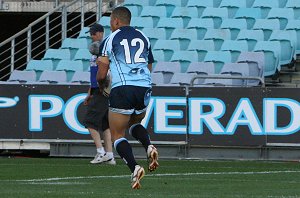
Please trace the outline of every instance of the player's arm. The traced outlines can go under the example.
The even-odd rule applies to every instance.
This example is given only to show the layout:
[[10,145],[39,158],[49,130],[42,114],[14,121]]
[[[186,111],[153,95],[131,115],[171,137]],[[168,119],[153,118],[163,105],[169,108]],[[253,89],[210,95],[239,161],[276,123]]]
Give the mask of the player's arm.
[[104,88],[106,87],[107,81],[107,75],[109,67],[109,58],[105,56],[99,56],[97,60],[98,69],[96,78],[101,92],[103,92]]

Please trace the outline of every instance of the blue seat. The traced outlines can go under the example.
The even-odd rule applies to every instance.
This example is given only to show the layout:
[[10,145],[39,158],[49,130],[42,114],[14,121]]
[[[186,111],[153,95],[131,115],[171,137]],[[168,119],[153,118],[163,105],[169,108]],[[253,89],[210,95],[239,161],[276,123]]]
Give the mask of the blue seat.
[[238,9],[234,17],[234,18],[239,19],[246,19],[248,24],[248,27],[253,27],[254,24],[257,19],[259,19],[263,18],[261,11],[259,8],[241,8],[239,9]]
[[187,48],[191,40],[196,40],[198,39],[198,35],[197,30],[193,29],[175,29],[172,33],[170,39],[171,40],[179,40],[181,47],[182,50],[188,49]]
[[73,61],[71,60],[61,60],[58,64],[56,70],[57,71],[65,71],[67,75],[67,81],[71,81],[72,78],[76,70],[77,71],[82,71],[84,70],[82,61],[80,60]]
[[71,60],[71,53],[69,49],[51,49],[51,48],[47,50],[43,58],[43,60],[52,60],[54,68],[56,68],[57,65],[60,60]]
[[201,16],[202,12],[200,14],[197,8],[195,7],[176,7],[173,11],[171,15],[172,18],[176,18],[178,17],[190,19],[191,18],[199,18]]
[[125,0],[124,5],[124,6],[131,5],[142,6],[140,7],[147,6],[153,6],[155,5],[155,1],[157,0],[138,0],[140,1],[132,0]]
[[152,51],[154,58],[155,62],[153,63],[155,64],[154,67],[155,67],[157,62],[162,61],[160,62],[168,61],[165,59],[165,55],[163,50],[154,50]]
[[192,18],[188,24],[187,29],[196,29],[198,33],[198,39],[203,39],[208,29],[218,28],[214,23],[213,19],[208,19],[196,18]]
[[222,8],[226,8],[228,10],[229,18],[233,18],[235,15],[236,11],[240,8],[247,8],[245,7],[249,8],[251,7],[253,2],[248,0],[222,0],[222,1],[219,7]]
[[238,35],[237,38],[238,41],[242,41],[243,40],[247,41],[249,49],[249,51],[252,51],[254,49],[255,45],[258,41],[264,41],[264,34],[263,30],[241,30]]
[[171,0],[173,1],[167,0],[156,0],[155,6],[162,6],[166,8],[167,10],[167,16],[171,16],[172,13],[175,7],[182,7],[186,6],[187,0]]
[[252,7],[255,8],[260,8],[262,12],[263,16],[265,16],[266,17],[271,9],[274,8],[279,8],[279,2],[276,0],[268,1],[270,0],[255,0]]
[[164,84],[165,83],[169,83],[172,77],[175,73],[180,73],[181,71],[181,66],[179,62],[157,62],[156,66],[153,70],[152,73],[162,73],[163,75]]
[[38,81],[46,84],[63,84],[67,83],[67,76],[65,71],[43,71]]
[[213,40],[191,40],[191,41],[187,49],[189,51],[198,51],[199,61],[203,61],[205,56],[208,51],[212,51],[219,50],[218,48],[217,50],[215,44]]
[[140,16],[143,17],[151,17],[153,20],[155,25],[157,24],[158,20],[162,17],[170,17],[170,15],[168,15],[166,7],[160,6],[144,6]]
[[228,63],[232,62],[231,55],[232,54],[228,51],[208,51],[204,59],[204,62],[210,62],[214,63],[215,69],[215,73],[219,73],[220,72],[222,68],[225,63]]
[[184,22],[182,18],[160,18],[157,25],[157,28],[163,28],[165,29],[167,38],[169,38],[171,35],[174,29],[181,28],[185,28],[185,26]]
[[[225,63],[223,66],[221,71],[220,74],[224,75],[228,74],[232,76],[249,77],[250,77],[250,72],[249,65],[246,63]],[[240,79],[232,79],[233,86],[234,85],[244,85],[253,86],[258,85],[259,81],[255,80],[254,82],[248,80]],[[252,76],[255,77],[260,77],[258,76]]]
[[75,71],[75,72],[71,80],[71,83],[74,84],[89,85],[90,83],[90,72],[84,71]]
[[287,31],[277,30],[278,31],[273,31],[270,37],[269,41],[278,41],[280,42],[281,50],[281,56],[282,64],[289,64],[292,60],[295,54],[295,49],[296,35],[293,37],[292,33]]
[[[215,70],[214,63],[212,62],[192,62],[188,67],[186,73],[193,73],[199,75],[211,75],[215,74]],[[198,81],[198,83],[202,84],[203,83],[205,79],[203,78],[199,78]]]
[[168,86],[186,86],[190,85],[191,80],[196,76],[196,74],[190,73],[175,73],[172,78]]
[[278,19],[280,23],[280,29],[284,30],[288,22],[288,20],[293,19],[295,19],[294,12],[292,8],[272,8],[269,13],[267,17],[267,19]]
[[179,62],[181,66],[181,72],[186,72],[187,69],[189,64],[192,62],[197,62],[199,61],[199,57],[197,52],[195,51],[174,51],[174,53],[171,58],[170,61],[173,62]]
[[224,19],[222,22],[221,27],[219,28],[224,29],[229,29],[231,34],[231,37],[233,40],[236,39],[239,32],[244,29],[248,29],[248,25],[246,19]]
[[220,27],[221,23],[222,23],[222,19],[227,18],[229,18],[229,14],[227,9],[225,8],[206,8],[203,12],[201,18],[209,18],[213,19],[217,26]]
[[88,70],[90,66],[90,60],[92,55],[89,51],[88,49],[80,49],[76,52],[75,56],[73,60],[81,60],[83,64],[83,69],[84,71],[88,71]]
[[188,0],[187,5],[187,7],[204,7],[202,8],[211,7],[218,8],[222,0],[208,0],[210,1],[204,0]]
[[280,30],[280,21],[277,19],[257,19],[253,27],[253,30],[263,30],[264,34],[264,40],[268,40],[269,39],[271,34],[273,30]]
[[[296,43],[295,48],[295,52],[296,54],[300,54],[300,20],[289,20],[289,21],[286,27],[286,31],[290,32],[292,35],[296,35]],[[294,38],[295,36],[291,36]]]
[[10,78],[6,81],[10,82],[27,83],[33,82],[37,80],[37,77],[35,71],[16,70],[13,70],[9,77]]
[[227,40],[222,44],[221,51],[227,51],[231,52],[232,63],[233,62],[235,62],[238,58],[241,52],[245,51],[249,51],[248,45],[247,41],[244,40],[236,41]]
[[[273,42],[267,41],[258,41],[253,51],[256,52],[263,52],[264,54],[265,59],[264,70],[264,76],[271,76],[275,74],[276,72],[281,70],[280,61],[280,43],[276,41],[271,41]],[[276,43],[274,46],[274,42],[277,42],[277,46]]]
[[[249,70],[249,76],[255,76],[263,78],[264,76],[264,70],[265,60],[264,53],[262,52],[241,52],[241,53],[237,61],[237,63],[244,63],[248,64]],[[259,82],[256,80],[249,80],[248,79],[247,84],[257,85]]]
[[83,27],[80,31],[80,32],[77,38],[83,38],[87,39],[90,44],[92,42],[89,30],[91,28],[87,27]]
[[43,71],[47,70],[49,71],[54,70],[54,68],[52,60],[30,60],[27,65],[26,68],[27,71],[35,71],[37,78],[38,79]]
[[231,40],[231,35],[230,30],[226,29],[207,29],[207,32],[205,33],[204,40],[213,40],[217,48],[220,49],[221,46],[225,39],[226,40]]
[[69,49],[71,54],[71,59],[74,58],[75,54],[76,53],[78,49],[87,49],[90,43],[88,42],[90,41],[85,38],[79,38],[81,39],[73,38],[67,38],[63,40],[62,44],[61,49]]
[[300,19],[300,1],[298,0],[287,0],[286,6],[284,7],[288,8],[292,8],[294,12],[294,15],[295,19]]
[[164,59],[168,61],[170,60],[174,52],[174,51],[182,49],[180,47],[180,42],[177,40],[158,40],[154,46],[153,45],[153,49],[154,51],[158,50],[162,50],[164,53]]
[[143,30],[142,30],[147,37],[149,38],[151,45],[152,46],[154,46],[156,42],[156,41],[160,39],[165,40],[167,39],[165,29],[163,28],[143,28]]
[[153,21],[152,17],[132,17],[131,20],[131,26],[141,30],[141,29],[146,28],[154,28],[155,26],[155,25]]
[[126,7],[130,10],[132,18],[133,17],[139,17],[143,8],[143,7],[136,5],[127,5],[124,7]]
[[161,73],[151,73],[151,78],[152,86],[161,86],[165,84],[163,74]]
[[110,26],[110,17],[108,16],[102,16],[99,21],[99,25],[100,23],[104,28],[104,32],[105,36],[109,35],[111,33]]

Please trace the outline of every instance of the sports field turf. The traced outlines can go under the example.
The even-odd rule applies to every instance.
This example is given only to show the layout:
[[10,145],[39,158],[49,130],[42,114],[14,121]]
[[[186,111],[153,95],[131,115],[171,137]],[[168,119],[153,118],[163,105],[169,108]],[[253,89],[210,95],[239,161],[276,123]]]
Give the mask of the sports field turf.
[[[142,182],[142,188],[138,190],[131,190],[130,183],[129,171],[122,161],[118,160],[118,165],[114,166],[106,165],[89,165],[89,159],[59,158],[3,158],[0,158],[0,197],[3,198],[27,197],[31,198],[36,197],[40,198],[49,197],[53,197],[57,198],[64,197],[99,197],[104,198],[143,197],[160,198],[175,197],[186,198],[184,197],[230,198],[251,197],[260,198],[264,197],[269,198],[285,198],[283,197],[293,198],[300,197],[300,163],[296,162],[274,162],[252,161],[217,161],[173,160],[160,160],[160,166],[158,170],[153,173],[147,173]],[[139,160],[140,164],[146,167],[147,161]]]

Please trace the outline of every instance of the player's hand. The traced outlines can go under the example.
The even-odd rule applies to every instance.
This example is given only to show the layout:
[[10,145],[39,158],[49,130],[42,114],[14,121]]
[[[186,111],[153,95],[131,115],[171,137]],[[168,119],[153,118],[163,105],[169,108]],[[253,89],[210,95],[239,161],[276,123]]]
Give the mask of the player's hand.
[[86,104],[87,106],[89,102],[92,97],[92,95],[88,95],[85,99],[83,104],[86,106]]

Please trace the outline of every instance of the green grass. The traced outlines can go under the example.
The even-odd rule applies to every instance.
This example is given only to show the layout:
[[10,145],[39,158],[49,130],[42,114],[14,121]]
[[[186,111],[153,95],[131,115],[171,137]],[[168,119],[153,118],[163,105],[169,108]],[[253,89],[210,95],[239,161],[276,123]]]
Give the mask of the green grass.
[[[142,182],[142,188],[138,190],[132,190],[130,187],[130,175],[129,170],[123,161],[118,160],[116,166],[102,165],[89,165],[89,159],[59,158],[0,158],[0,198],[28,197],[33,198],[56,197],[54,198],[67,197],[107,197],[111,198],[136,197],[148,197],[155,198],[178,197],[183,198],[187,197],[228,198],[252,197],[259,198],[281,198],[285,197],[292,198],[300,197],[300,167],[299,163],[293,162],[273,162],[251,161],[215,161],[161,160],[159,169],[153,173],[147,173]],[[147,162],[140,160],[139,163],[146,168]]]

